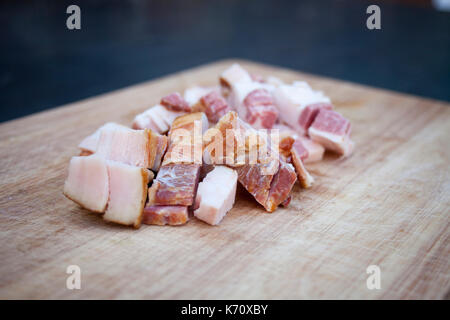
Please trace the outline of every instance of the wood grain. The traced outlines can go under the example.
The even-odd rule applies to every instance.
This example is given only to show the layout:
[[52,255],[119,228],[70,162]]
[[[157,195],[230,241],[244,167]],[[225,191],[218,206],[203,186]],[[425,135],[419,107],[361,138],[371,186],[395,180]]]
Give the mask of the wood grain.
[[[106,223],[98,216],[81,209],[61,195],[69,158],[76,154],[78,141],[109,120],[129,125],[135,115],[158,101],[160,97],[175,90],[180,91],[193,84],[208,85],[216,83],[218,74],[233,61],[227,60],[193,69],[160,79],[9,122],[0,125],[0,258],[0,298],[62,299],[121,298],[247,299],[252,298],[272,299],[323,298],[352,299],[413,299],[444,298],[450,287],[450,241],[449,237],[450,177],[450,109],[448,104],[243,61],[239,62],[253,72],[275,75],[285,80],[304,79],[330,96],[340,112],[352,121],[356,153],[346,161],[328,154],[323,162],[308,166],[317,183],[311,190],[302,190],[296,185],[290,207],[268,214],[241,189],[235,206],[219,226],[212,227],[194,219],[182,227],[144,226],[137,230]],[[66,267],[72,263],[81,267],[81,290],[66,290]],[[381,290],[368,290],[366,268],[373,263],[381,268]]]

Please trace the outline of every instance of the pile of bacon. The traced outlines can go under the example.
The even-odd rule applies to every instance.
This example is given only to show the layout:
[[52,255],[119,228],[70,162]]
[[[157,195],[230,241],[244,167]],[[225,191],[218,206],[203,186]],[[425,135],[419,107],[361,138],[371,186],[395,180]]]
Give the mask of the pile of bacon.
[[136,116],[131,128],[114,123],[107,123],[80,143],[81,154],[71,159],[64,189],[64,195],[89,211],[102,213],[104,220],[138,228],[141,223],[159,225],[183,225],[193,216],[211,225],[217,225],[232,208],[235,202],[237,183],[241,184],[267,212],[274,212],[279,205],[285,206],[289,204],[294,183],[298,180],[302,188],[309,188],[314,180],[303,164],[321,160],[326,149],[345,157],[351,154],[354,144],[350,139],[351,123],[336,111],[328,98],[321,92],[315,91],[305,82],[296,81],[289,85],[274,77],[263,78],[249,73],[236,63],[220,74],[220,85],[215,87],[192,87],[187,89],[182,97],[179,93],[173,93],[162,98],[159,104]]

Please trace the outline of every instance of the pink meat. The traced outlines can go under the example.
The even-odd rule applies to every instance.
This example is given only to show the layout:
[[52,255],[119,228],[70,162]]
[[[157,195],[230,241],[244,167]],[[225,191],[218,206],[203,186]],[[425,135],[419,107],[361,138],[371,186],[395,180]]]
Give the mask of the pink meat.
[[330,150],[342,155],[346,156],[350,155],[353,149],[353,142],[350,140],[351,126],[350,122],[339,113],[331,110],[321,109],[308,131],[312,140],[324,146],[328,150]]
[[324,158],[323,157],[325,149],[322,145],[316,142],[315,142],[309,138],[304,136],[300,136],[296,139],[296,143],[298,140],[302,145],[302,147],[306,149],[308,153],[307,156],[302,159],[303,163],[310,163],[320,161]]
[[269,211],[276,209],[278,205],[282,204],[289,197],[291,189],[295,182],[297,178],[295,171],[292,165],[280,160],[279,165],[279,169],[272,179],[269,194],[265,206]]
[[[296,180],[295,172],[292,166],[287,164],[278,157],[273,157],[278,154],[278,150],[273,152],[267,140],[267,152],[258,152],[258,157],[254,163],[249,162],[248,153],[244,165],[237,165],[238,159],[236,158],[239,151],[234,153],[234,167],[238,174],[238,180],[255,199],[258,202],[269,212],[273,212],[279,204],[287,198]],[[226,134],[231,130],[237,136],[242,135],[246,137],[257,134],[257,131],[244,122],[237,116],[236,112],[230,112],[223,116],[219,121],[215,128],[209,129],[222,134],[222,140],[226,142]],[[205,145],[206,151],[215,143],[214,138]],[[220,163],[224,163],[222,159],[212,156],[211,160]],[[242,136],[236,140],[246,140]],[[231,158],[229,154],[224,156]]]
[[293,148],[291,150],[291,154],[292,162],[294,165],[297,176],[301,186],[304,188],[308,188],[311,187],[314,181],[313,177],[311,176],[304,166],[302,158],[305,158],[305,152],[307,157],[307,150],[299,143],[295,144],[294,142]]
[[149,180],[153,179],[153,175],[149,170],[112,161],[108,161],[109,189],[109,200],[107,208],[103,218],[107,221],[113,222],[125,225],[132,225],[136,228],[140,227],[144,207],[147,197],[147,192]]
[[305,107],[302,111],[298,120],[298,121],[301,131],[302,134],[307,134],[309,128],[313,122],[319,112],[319,110],[323,108],[323,109],[332,110],[333,108],[332,104],[326,103],[315,103],[317,104],[312,104]]
[[189,219],[188,208],[185,206],[167,206],[149,205],[144,208],[143,218],[142,223],[152,225],[181,225],[186,223]]
[[167,205],[190,206],[194,203],[194,198],[196,193],[201,165],[197,164],[170,164],[161,167],[155,180],[149,190],[149,205]]
[[255,128],[260,129],[271,129],[276,122],[278,118],[278,110],[275,106],[271,105],[257,105],[248,107],[247,112],[246,118],[247,122]]
[[210,121],[214,123],[218,121],[224,114],[231,110],[224,98],[216,91],[212,91],[206,95],[202,96],[200,100],[200,104],[208,119]]
[[274,101],[269,91],[265,89],[260,88],[252,91],[246,96],[243,102],[244,106],[247,108],[246,117],[246,121],[250,124],[255,128],[263,128],[268,129],[272,128],[278,119],[279,114],[277,109],[274,105]]
[[107,165],[104,159],[96,155],[89,156],[74,157],[70,160],[68,176],[65,182],[64,189],[64,195],[81,206],[93,212],[104,212],[108,202],[109,192],[109,183]]
[[285,123],[286,123],[297,132],[303,135],[307,133],[306,129],[316,114],[317,106],[324,105],[330,105],[330,100],[328,97],[324,96],[322,92],[313,90],[306,82],[295,82],[291,85],[281,84],[272,93],[274,98],[276,107],[280,110],[280,119]]
[[177,92],[169,94],[161,99],[160,104],[167,108],[168,110],[178,112],[191,112],[191,108],[190,106],[178,92]]
[[196,199],[196,210],[194,211],[194,215],[201,220],[212,225],[218,225],[228,211],[232,208],[235,200],[237,183],[237,173],[232,169],[222,166],[216,166],[212,171],[208,173],[205,179],[199,184]]

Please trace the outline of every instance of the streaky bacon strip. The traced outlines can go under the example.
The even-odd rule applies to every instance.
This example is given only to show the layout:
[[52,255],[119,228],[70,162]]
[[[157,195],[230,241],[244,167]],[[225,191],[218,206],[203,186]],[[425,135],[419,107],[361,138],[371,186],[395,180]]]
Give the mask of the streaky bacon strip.
[[181,225],[186,223],[189,219],[188,208],[185,206],[165,206],[151,205],[144,208],[142,223],[146,224],[155,225]]
[[191,107],[178,92],[177,92],[169,94],[161,99],[160,104],[167,108],[169,110],[179,112],[191,112]]

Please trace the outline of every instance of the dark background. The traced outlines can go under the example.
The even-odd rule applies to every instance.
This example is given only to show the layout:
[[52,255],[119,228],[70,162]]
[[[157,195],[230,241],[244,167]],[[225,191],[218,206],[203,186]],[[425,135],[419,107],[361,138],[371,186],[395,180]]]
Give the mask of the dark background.
[[[15,1],[0,2],[0,102],[1,108],[0,121],[4,121],[120,88],[219,59],[234,57],[253,60],[326,76],[443,100],[450,101],[450,13],[436,11],[429,1],[366,1],[362,0],[310,1],[229,0],[225,1],[111,1]],[[81,7],[81,30],[71,31],[66,28],[66,7],[75,3]],[[375,3],[381,7],[381,30],[367,30],[366,25],[366,7]]]

